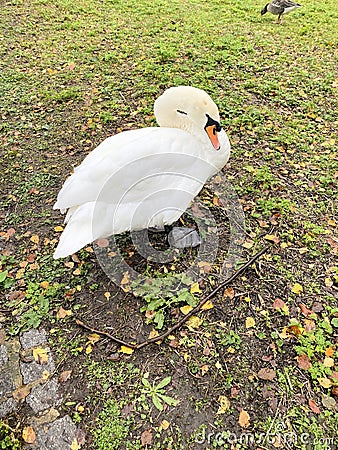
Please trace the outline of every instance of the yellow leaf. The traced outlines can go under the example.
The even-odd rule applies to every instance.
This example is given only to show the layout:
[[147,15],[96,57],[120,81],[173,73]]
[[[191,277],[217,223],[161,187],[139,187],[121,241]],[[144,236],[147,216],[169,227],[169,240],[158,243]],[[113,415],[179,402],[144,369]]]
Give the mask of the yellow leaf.
[[79,413],[83,413],[84,411],[84,407],[82,405],[78,405],[76,409]]
[[244,410],[241,410],[240,414],[239,415],[239,419],[238,421],[241,427],[243,428],[247,428],[249,426],[250,422],[250,417],[248,413]]
[[195,293],[200,293],[201,291],[199,287],[199,286],[198,282],[194,283],[193,283],[190,288],[190,293],[194,294]]
[[81,274],[81,270],[78,268],[73,271],[73,275],[77,275],[76,276]]
[[32,235],[30,239],[33,243],[38,244],[39,240],[39,236],[37,235]]
[[280,240],[278,237],[272,234],[268,234],[264,236],[264,240],[265,239],[269,241],[272,241],[273,243],[278,244]]
[[88,341],[90,344],[94,344],[100,340],[100,336],[96,333],[93,333],[88,336]]
[[32,426],[28,426],[23,428],[22,437],[25,442],[29,444],[33,444],[34,443],[36,439],[36,435],[34,430]]
[[49,286],[50,285],[48,281],[44,281],[40,282],[40,286],[44,289],[47,289]]
[[129,355],[133,353],[135,351],[130,347],[122,345],[119,351],[119,352]]
[[212,301],[208,300],[201,308],[203,310],[208,310],[214,308],[214,303],[213,305]]
[[337,224],[334,219],[328,219],[328,225],[331,226],[336,227],[337,225]]
[[92,345],[90,344],[86,346],[86,348],[85,353],[88,354],[92,353]]
[[230,401],[226,396],[224,396],[220,395],[218,400],[220,404],[220,406],[217,412],[217,414],[223,414],[227,412],[231,406]]
[[157,330],[153,329],[152,329],[149,334],[148,339],[151,339],[156,337],[159,336],[159,332]]
[[109,300],[111,295],[110,292],[109,293],[108,291],[104,293],[104,295],[107,300]]
[[189,330],[192,331],[196,328],[199,328],[202,323],[203,323],[203,319],[198,318],[200,317],[195,316],[191,316],[187,321],[186,324]]
[[335,364],[334,359],[330,357],[325,357],[324,361],[323,363],[325,367],[333,367]]
[[324,281],[325,281],[325,286],[330,288],[331,287],[333,286],[333,282],[331,278],[330,277],[326,277]]
[[54,229],[55,232],[62,232],[63,231],[63,227],[61,226],[55,226]]
[[43,348],[39,347],[33,349],[33,356],[35,361],[39,364],[46,364],[48,361],[48,357],[47,350]]
[[223,366],[222,365],[218,360],[215,364],[215,366],[218,370],[223,369]]
[[74,438],[74,439],[70,447],[70,450],[79,450],[80,448],[80,446],[77,440],[77,438]]
[[299,293],[303,292],[303,287],[299,283],[295,283],[292,288],[291,291],[296,294],[301,294]]
[[321,386],[327,389],[329,389],[331,387],[332,383],[329,378],[324,377],[320,377],[322,378],[318,378],[318,381]]
[[251,328],[255,326],[255,319],[251,317],[247,317],[246,320],[246,328],[248,328],[246,329]]
[[70,310],[65,310],[61,305],[59,309],[60,310],[58,310],[56,315],[58,319],[62,319],[68,316],[70,316],[72,315],[72,311]]
[[161,426],[163,430],[167,430],[170,424],[167,420],[162,420],[161,425]]
[[185,315],[186,315],[194,308],[190,305],[186,305],[182,307],[181,306],[180,311]]

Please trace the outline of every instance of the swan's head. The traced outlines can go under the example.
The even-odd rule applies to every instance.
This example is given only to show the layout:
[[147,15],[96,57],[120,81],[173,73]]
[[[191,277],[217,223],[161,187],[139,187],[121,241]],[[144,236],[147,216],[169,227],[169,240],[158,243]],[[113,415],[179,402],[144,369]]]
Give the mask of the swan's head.
[[179,128],[189,132],[200,140],[204,141],[209,140],[215,150],[219,150],[220,146],[218,134],[221,130],[219,114],[218,108],[209,95],[203,90],[189,86],[180,86],[170,88],[163,93],[155,102],[154,107],[155,116],[158,123],[161,127]]

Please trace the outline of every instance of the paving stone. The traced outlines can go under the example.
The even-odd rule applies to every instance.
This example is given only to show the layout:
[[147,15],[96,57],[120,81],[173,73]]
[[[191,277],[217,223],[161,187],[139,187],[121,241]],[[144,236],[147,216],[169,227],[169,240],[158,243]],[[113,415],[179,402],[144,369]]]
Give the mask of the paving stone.
[[20,368],[23,379],[24,384],[30,383],[38,379],[42,378],[44,370],[50,372],[48,373],[53,373],[55,369],[55,365],[52,357],[49,348],[46,348],[48,355],[48,362],[45,364],[39,364],[35,361],[30,362],[28,363],[20,362]]
[[15,389],[15,385],[12,377],[10,372],[8,371],[2,371],[0,374],[0,398],[5,396],[6,394],[10,393]]
[[21,335],[20,340],[22,346],[24,350],[26,350],[33,347],[36,347],[47,342],[47,338],[45,330],[42,330],[40,333],[37,329],[33,329],[26,332]]
[[59,405],[62,401],[58,392],[59,383],[55,380],[49,380],[46,384],[40,385],[33,387],[30,394],[26,397],[26,401],[28,405],[32,408],[35,413],[38,413],[47,409],[53,406]]
[[77,428],[68,415],[67,415],[62,418],[56,420],[50,424],[45,424],[41,429],[37,431],[36,438],[36,442],[34,446],[29,448],[34,448],[40,450],[66,450],[70,449],[70,447],[75,437]]
[[8,356],[7,349],[5,345],[0,345],[0,370],[2,369],[5,364],[6,364],[8,360]]
[[0,418],[2,418],[13,412],[16,408],[18,404],[18,402],[13,398],[9,398],[9,399],[3,402],[0,402]]

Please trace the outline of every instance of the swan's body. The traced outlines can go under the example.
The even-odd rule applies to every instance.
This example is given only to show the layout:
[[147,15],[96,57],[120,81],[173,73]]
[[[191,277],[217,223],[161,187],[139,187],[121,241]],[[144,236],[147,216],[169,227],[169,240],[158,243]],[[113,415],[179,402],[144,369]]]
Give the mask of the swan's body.
[[282,15],[287,14],[296,9],[300,7],[301,7],[301,5],[291,0],[272,0],[270,3],[266,4],[264,8],[261,11],[261,15],[263,15],[267,12],[269,12],[275,15],[278,15],[278,21],[280,21]]
[[54,258],[69,256],[93,240],[128,231],[169,225],[178,219],[201,189],[206,181],[223,167],[229,158],[230,146],[226,133],[220,128],[218,109],[209,96],[203,91],[190,87],[175,87],[168,90],[155,101],[155,115],[160,127],[146,128],[123,132],[108,138],[89,154],[66,181],[59,193],[54,209],[68,210],[65,221],[67,225],[61,236]]

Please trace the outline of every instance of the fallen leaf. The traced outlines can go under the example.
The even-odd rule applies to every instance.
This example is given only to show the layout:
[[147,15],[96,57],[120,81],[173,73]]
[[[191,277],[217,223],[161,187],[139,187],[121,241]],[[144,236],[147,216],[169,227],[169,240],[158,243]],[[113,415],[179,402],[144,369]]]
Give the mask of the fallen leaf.
[[190,293],[192,294],[196,293],[200,293],[201,291],[199,285],[199,283],[197,282],[195,283],[193,283],[190,288]]
[[235,292],[233,288],[231,287],[226,289],[225,288],[224,295],[222,295],[226,298],[233,299],[235,295]]
[[326,287],[331,288],[333,285],[333,281],[330,277],[326,277],[324,281]]
[[226,396],[220,395],[218,399],[220,406],[217,412],[217,414],[223,414],[227,412],[230,408],[231,404],[229,399]]
[[255,319],[251,317],[247,317],[246,320],[245,325],[247,329],[250,328],[254,327],[255,325]]
[[285,302],[281,299],[280,298],[276,298],[273,303],[273,308],[276,309],[281,309],[285,306]]
[[325,357],[325,358],[323,363],[325,367],[333,367],[335,364],[335,362],[333,358],[329,357]]
[[299,324],[293,324],[295,325],[291,325],[286,328],[286,331],[295,336],[298,337],[303,334],[304,330]]
[[315,414],[319,414],[321,413],[319,408],[316,404],[314,400],[310,399],[309,399],[308,403],[310,408],[311,408],[311,409]]
[[298,283],[295,283],[292,288],[291,291],[294,293],[299,295],[299,294],[303,292],[303,286]]
[[167,430],[170,424],[167,420],[164,419],[163,421],[162,419],[161,426],[163,430]]
[[332,385],[332,383],[330,379],[325,377],[322,377],[318,378],[318,381],[321,386],[326,389],[329,389]]
[[203,319],[198,318],[200,317],[194,316],[192,316],[187,320],[186,325],[190,331],[192,331],[196,328],[199,328],[202,323],[203,323]]
[[298,356],[297,355],[297,359],[298,367],[304,370],[309,370],[312,365],[308,356],[304,354],[302,354]]
[[31,387],[30,385],[22,385],[22,386],[15,390],[12,394],[15,400],[19,401],[26,398],[26,396],[30,393]]
[[73,275],[77,276],[81,274],[81,269],[80,268],[76,268],[73,272]]
[[327,347],[325,351],[325,356],[328,357],[332,357],[334,355],[334,351],[333,347]]
[[91,344],[87,344],[86,347],[85,353],[87,354],[91,354],[92,352],[92,346]]
[[270,234],[266,235],[265,234],[264,239],[265,239],[269,241],[271,241],[275,244],[277,244],[281,241],[280,240],[277,236]]
[[55,232],[62,232],[63,231],[63,227],[61,226],[55,226],[54,229]]
[[242,409],[239,415],[239,419],[238,421],[241,427],[243,428],[247,428],[249,426],[250,422],[250,417],[248,413],[244,410]]
[[76,436],[72,442],[71,447],[70,445],[70,450],[79,450],[80,448],[80,446],[78,442]]
[[182,314],[186,315],[194,308],[190,305],[184,305],[186,306],[182,306],[180,309],[180,310],[182,313]]
[[261,368],[257,374],[260,379],[266,380],[270,380],[270,381],[276,377],[276,374],[275,370],[268,368]]
[[39,347],[37,348],[33,348],[33,356],[35,361],[40,365],[47,364],[48,360],[48,354],[46,349],[44,348]]
[[148,339],[152,339],[158,336],[159,336],[159,332],[157,330],[153,329],[152,329],[149,334]]
[[141,443],[143,446],[148,445],[150,445],[152,442],[152,432],[150,428],[146,430],[141,434]]
[[306,333],[308,333],[313,332],[316,328],[316,323],[311,319],[304,319],[304,329]]
[[41,283],[40,281],[40,285],[43,289],[47,289],[50,285],[51,284],[47,281],[42,281]]
[[32,426],[28,426],[23,428],[22,437],[25,442],[29,444],[33,444],[34,443],[36,439],[36,435],[34,430]]
[[201,310],[208,310],[214,308],[214,305],[211,300],[208,300],[201,308]]
[[108,239],[102,238],[97,240],[96,239],[96,244],[101,248],[105,248],[109,246],[109,242]]
[[134,349],[130,347],[122,345],[119,351],[119,352],[129,355],[133,353],[134,351]]
[[68,316],[70,316],[72,315],[72,311],[70,310],[65,310],[61,305],[59,309],[57,312],[56,316],[58,319],[62,319]]
[[104,297],[108,300],[109,300],[111,295],[110,292],[109,293],[108,291],[104,293]]
[[95,333],[93,333],[88,336],[88,342],[93,345],[98,342],[101,338],[99,334]]
[[326,409],[334,411],[336,408],[336,403],[335,399],[325,394],[322,394],[322,396],[321,401],[323,405]]
[[39,236],[37,235],[32,235],[30,239],[30,241],[31,241],[36,244],[40,243],[39,242]]
[[313,314],[315,313],[307,307],[307,306],[302,303],[300,303],[299,306],[304,316],[307,317]]
[[249,249],[253,247],[254,243],[254,241],[250,240],[247,239],[242,245],[244,248]]
[[61,382],[65,382],[70,378],[72,371],[73,370],[66,370],[68,371],[63,371],[60,375],[58,379]]
[[210,367],[208,366],[210,365],[205,365],[207,364],[203,365],[202,364],[201,371],[201,375],[203,376],[208,372]]

